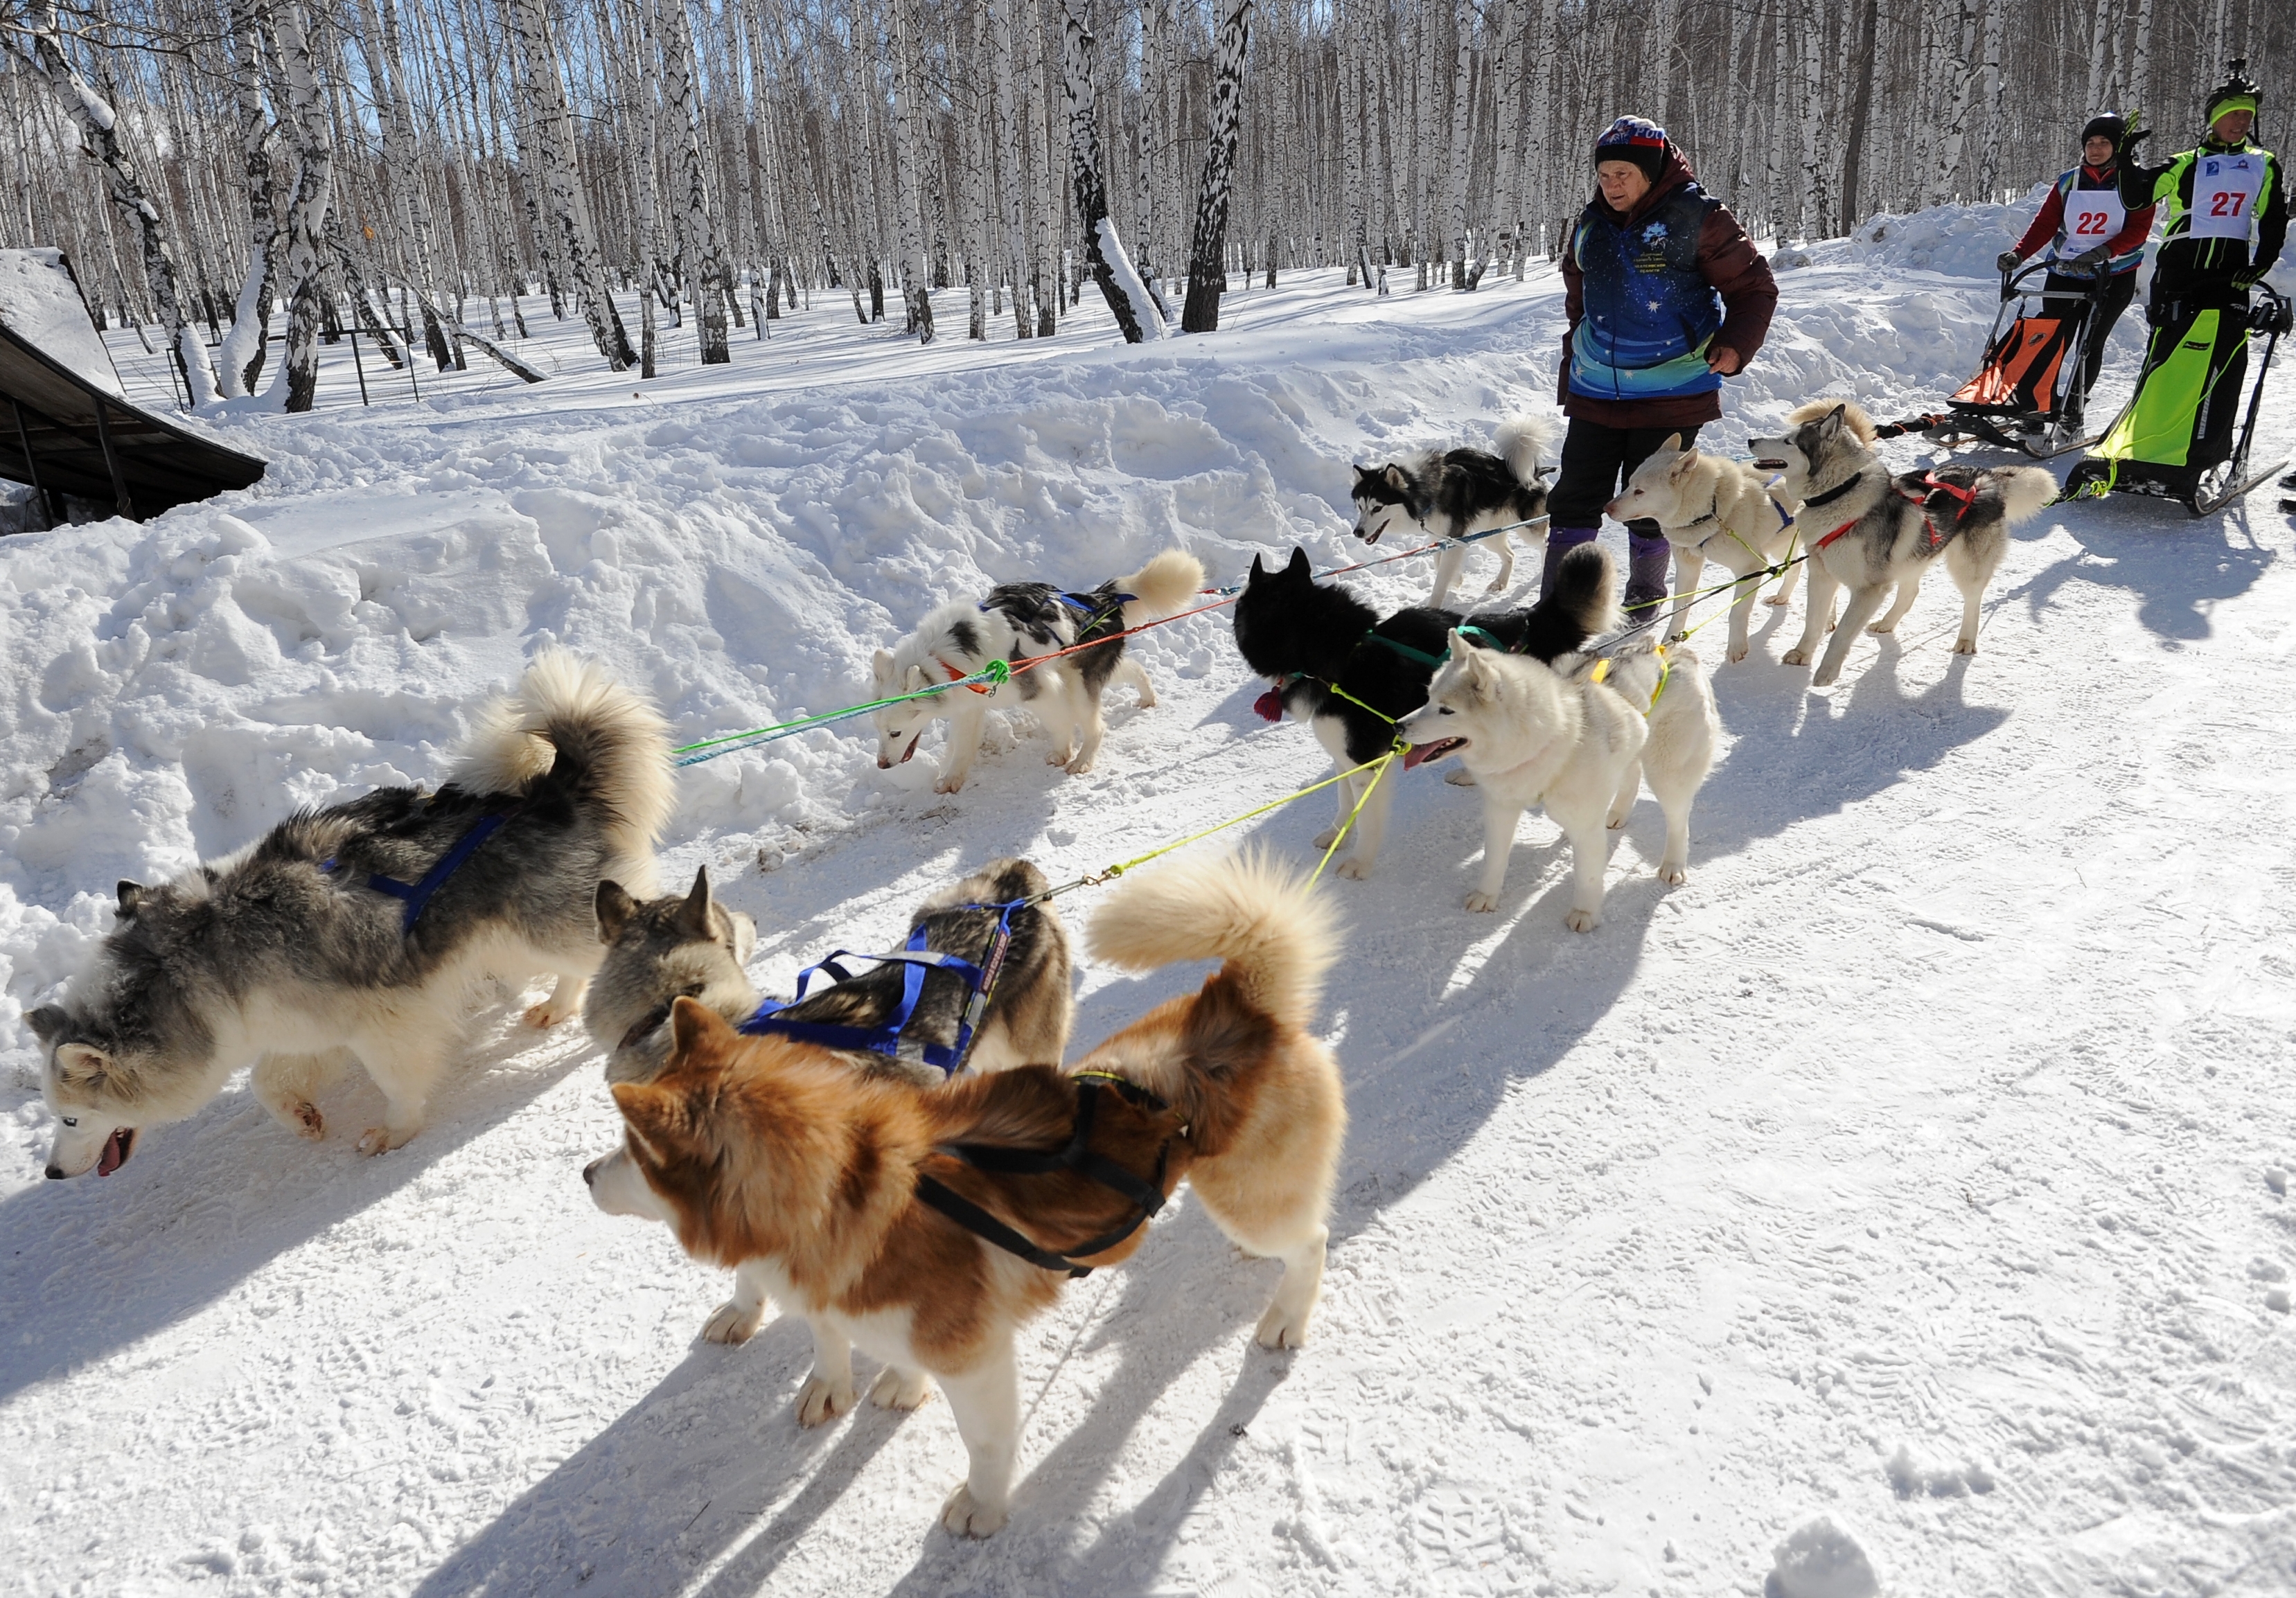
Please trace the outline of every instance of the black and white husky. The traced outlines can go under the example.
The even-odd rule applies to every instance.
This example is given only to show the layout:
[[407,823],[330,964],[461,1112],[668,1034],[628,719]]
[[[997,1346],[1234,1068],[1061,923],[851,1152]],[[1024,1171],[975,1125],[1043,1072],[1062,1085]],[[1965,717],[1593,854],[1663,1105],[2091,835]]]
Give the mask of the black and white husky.
[[[1378,466],[1357,466],[1352,496],[1357,512],[1354,536],[1374,545],[1390,531],[1410,528],[1448,540],[1545,516],[1547,493],[1539,460],[1552,441],[1552,424],[1541,416],[1525,414],[1504,422],[1497,430],[1497,454],[1468,447],[1416,453]],[[1513,538],[1533,550],[1544,549],[1546,529],[1543,522],[1499,536],[1494,545],[1501,570],[1486,592],[1504,593],[1513,584]],[[1430,606],[1443,607],[1465,563],[1470,545],[1450,542],[1436,553]]]
[[346,805],[299,813],[244,849],[154,888],[120,882],[117,923],[57,1004],[27,1017],[47,1053],[44,1091],[58,1126],[46,1176],[109,1175],[133,1153],[140,1129],[190,1117],[250,1062],[255,1097],[290,1131],[318,1139],[324,1124],[312,1096],[353,1058],[385,1095],[386,1120],[360,1137],[362,1153],[399,1147],[422,1128],[428,1098],[447,1063],[472,992],[489,977],[556,976],[556,987],[526,1019],[545,1028],[572,1016],[605,953],[596,937],[592,899],[603,877],[652,888],[654,840],[675,805],[667,725],[657,712],[594,665],[555,650],[536,658],[513,696],[483,706],[441,789],[383,788]]
[[[1017,668],[1007,684],[972,684],[887,706],[873,712],[881,770],[908,760],[930,722],[946,716],[953,722],[936,792],[957,792],[970,774],[988,709],[1024,707],[1040,717],[1053,745],[1046,759],[1077,775],[1090,770],[1105,734],[1101,698],[1111,680],[1128,680],[1136,685],[1143,709],[1158,702],[1144,669],[1127,656],[1120,633],[1181,611],[1203,586],[1202,566],[1194,557],[1175,548],[1153,556],[1141,570],[1084,593],[1068,593],[1046,583],[999,584],[980,602],[954,602],[933,610],[894,650],[877,649],[872,668],[877,698],[888,698],[976,675],[997,660]],[[1108,643],[1022,670],[1022,661],[1104,637]]]
[[1983,593],[2007,551],[2009,529],[2039,513],[2056,496],[2056,479],[2040,468],[1946,466],[1893,476],[1867,447],[1875,436],[1870,421],[1855,405],[1818,400],[1791,412],[1783,438],[1749,439],[1756,470],[1784,471],[1783,495],[1803,504],[1799,521],[1808,554],[1808,619],[1800,643],[1782,658],[1786,665],[1809,664],[1832,612],[1837,586],[1849,590],[1840,623],[1811,680],[1814,687],[1837,681],[1844,657],[1893,585],[1898,602],[1872,630],[1889,633],[1913,602],[1923,574],[1940,556],[1964,598],[1962,625],[1954,652],[1976,653]]
[[[1609,558],[1597,545],[1587,544],[1563,556],[1552,590],[1531,608],[1470,615],[1427,607],[1410,607],[1384,619],[1342,586],[1316,584],[1305,551],[1296,550],[1288,566],[1268,572],[1256,557],[1234,618],[1238,649],[1253,672],[1275,682],[1263,704],[1272,717],[1279,709],[1308,722],[1341,771],[1365,764],[1392,746],[1399,720],[1422,705],[1452,628],[1472,625],[1479,637],[1509,652],[1546,661],[1573,650],[1615,621]],[[1349,854],[1335,869],[1349,878],[1365,878],[1375,866],[1398,773],[1390,771],[1365,794],[1375,774],[1368,771],[1336,784],[1340,819],[1316,841],[1326,848],[1361,801]]]

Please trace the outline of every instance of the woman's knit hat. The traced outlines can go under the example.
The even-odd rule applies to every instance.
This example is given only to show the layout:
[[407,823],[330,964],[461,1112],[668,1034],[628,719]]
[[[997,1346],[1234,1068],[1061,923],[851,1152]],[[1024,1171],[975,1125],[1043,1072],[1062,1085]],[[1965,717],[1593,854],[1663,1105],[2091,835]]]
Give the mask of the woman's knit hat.
[[1636,165],[1653,184],[1665,169],[1669,146],[1666,130],[1645,118],[1629,115],[1618,118],[1597,139],[1594,152],[1595,161],[1624,160]]

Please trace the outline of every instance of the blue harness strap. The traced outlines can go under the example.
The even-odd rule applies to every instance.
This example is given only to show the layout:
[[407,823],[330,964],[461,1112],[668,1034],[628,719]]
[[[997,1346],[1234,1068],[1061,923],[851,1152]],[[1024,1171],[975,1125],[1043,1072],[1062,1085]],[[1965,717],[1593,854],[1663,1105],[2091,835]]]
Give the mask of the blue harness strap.
[[[420,881],[413,884],[373,873],[366,879],[367,887],[405,901],[402,934],[410,936],[430,898],[499,827],[524,807],[484,815],[449,848]],[[338,868],[335,857],[319,863],[322,872],[332,873]]]
[[[901,953],[870,954],[840,949],[799,973],[795,996],[786,1003],[767,1001],[736,1029],[745,1035],[777,1034],[832,1048],[873,1052],[898,1058],[915,1058],[951,1076],[963,1069],[972,1040],[990,999],[1011,942],[1013,914],[1029,902],[1023,898],[995,905],[955,906],[999,910],[998,925],[981,964],[926,947],[927,926],[922,923],[913,930]],[[896,1012],[882,1026],[865,1028],[791,1020],[784,1013],[803,1001],[814,973],[826,970],[838,983],[852,980],[851,973],[838,962],[852,958],[904,964],[903,995]],[[940,969],[963,977],[972,990],[953,1045],[909,1043],[900,1036],[914,1014],[928,968]]]

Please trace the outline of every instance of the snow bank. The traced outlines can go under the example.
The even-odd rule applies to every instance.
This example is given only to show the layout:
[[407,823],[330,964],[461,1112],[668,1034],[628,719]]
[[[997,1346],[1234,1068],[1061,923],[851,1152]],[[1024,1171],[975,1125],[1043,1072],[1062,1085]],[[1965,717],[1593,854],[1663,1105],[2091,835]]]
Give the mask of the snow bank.
[[86,305],[61,251],[53,249],[0,250],[0,323],[62,365],[108,393],[125,397],[120,380],[109,352],[93,325]]
[[2015,243],[2033,219],[2054,179],[2053,174],[2013,204],[1948,204],[1909,214],[1882,213],[1866,220],[1847,239],[1813,247],[1810,253],[1818,260],[1848,259],[1869,268],[1896,268],[1997,281],[1997,257]]
[[1766,1587],[1767,1598],[1874,1598],[1880,1588],[1876,1575],[1861,1545],[1829,1516],[1821,1515],[1793,1530],[1775,1550],[1775,1562]]

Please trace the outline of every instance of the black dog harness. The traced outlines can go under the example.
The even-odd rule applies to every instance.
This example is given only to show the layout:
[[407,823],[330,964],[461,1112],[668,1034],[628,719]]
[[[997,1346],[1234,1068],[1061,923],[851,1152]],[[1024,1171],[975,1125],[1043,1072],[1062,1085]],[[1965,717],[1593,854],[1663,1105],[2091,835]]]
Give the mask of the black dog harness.
[[[926,947],[928,926],[921,922],[899,953],[867,954],[840,949],[799,973],[795,998],[784,1003],[767,1000],[735,1029],[743,1035],[777,1034],[832,1048],[873,1052],[898,1058],[916,1058],[952,1077],[962,1069],[977,1028],[990,1001],[1013,937],[1012,917],[1030,901],[1025,898],[995,904],[952,906],[957,909],[992,909],[1000,912],[997,927],[981,964]],[[783,1013],[803,1001],[812,975],[825,969],[840,983],[853,979],[840,960],[864,959],[905,965],[902,999],[890,1020],[876,1028],[863,1028],[790,1020]],[[926,968],[947,970],[964,978],[972,990],[954,1045],[909,1042],[901,1036],[921,999]]]
[[1084,1242],[1064,1255],[1046,1250],[930,1176],[920,1175],[915,1190],[918,1200],[983,1240],[1040,1268],[1080,1279],[1095,1268],[1075,1263],[1119,1245],[1160,1212],[1166,1201],[1162,1184],[1168,1158],[1169,1140],[1159,1149],[1154,1176],[1148,1182],[1086,1146],[1095,1119],[1098,1095],[1104,1083],[1136,1106],[1161,1112],[1168,1108],[1160,1099],[1113,1073],[1081,1070],[1072,1077],[1078,1086],[1075,1127],[1070,1143],[1059,1151],[1039,1151],[982,1144],[944,1144],[939,1151],[988,1174],[1037,1175],[1069,1169],[1129,1201],[1136,1213],[1119,1227]]

